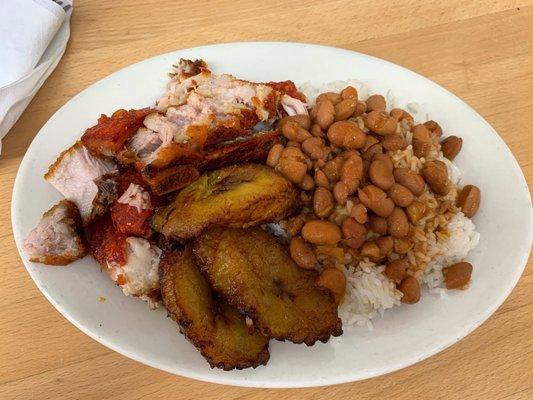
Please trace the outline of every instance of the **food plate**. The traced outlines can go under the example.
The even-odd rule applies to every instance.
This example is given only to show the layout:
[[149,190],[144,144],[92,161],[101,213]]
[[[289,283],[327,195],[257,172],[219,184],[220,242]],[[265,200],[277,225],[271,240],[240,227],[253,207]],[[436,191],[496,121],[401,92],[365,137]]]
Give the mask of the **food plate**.
[[[291,43],[231,43],[177,51],[146,60],[123,69],[96,83],[69,101],[43,127],[30,146],[20,166],[13,193],[12,217],[15,240],[29,274],[46,297],[66,318],[84,332],[104,345],[126,356],[159,369],[192,378],[230,385],[265,387],[309,387],[355,381],[394,371],[422,360],[452,345],[485,321],[507,297],[521,275],[530,251],[533,234],[533,216],[530,197],[526,182],[514,157],[496,132],[473,109],[449,92],[429,80],[401,67],[373,57],[337,48]],[[474,220],[481,237],[480,244],[467,258],[475,267],[469,290],[449,292],[442,298],[427,294],[415,305],[397,308],[374,321],[374,332],[364,328],[347,328],[342,336],[311,347],[271,341],[271,361],[266,367],[228,372],[209,368],[200,354],[178,333],[176,324],[167,318],[164,310],[150,311],[142,300],[125,297],[99,268],[94,260],[87,257],[67,267],[46,267],[28,262],[21,243],[43,212],[60,199],[60,195],[42,177],[59,152],[68,147],[103,113],[110,114],[118,108],[138,108],[150,105],[164,92],[170,66],[180,58],[202,58],[208,62],[213,71],[230,73],[241,78],[259,82],[291,79],[298,84],[308,81],[318,85],[335,80],[359,79],[376,93],[387,93],[394,98],[396,106],[404,107],[409,103],[417,103],[419,117],[437,119],[445,132],[456,133],[464,138],[464,149],[455,161],[464,173],[463,180],[483,189],[482,205]]]

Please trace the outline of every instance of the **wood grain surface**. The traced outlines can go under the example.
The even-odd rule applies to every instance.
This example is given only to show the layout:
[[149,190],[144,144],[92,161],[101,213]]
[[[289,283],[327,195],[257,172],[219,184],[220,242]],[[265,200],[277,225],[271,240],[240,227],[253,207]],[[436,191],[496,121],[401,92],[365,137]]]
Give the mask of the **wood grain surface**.
[[72,22],[72,34],[67,51],[59,65],[3,142],[0,166],[0,399],[143,399],[166,398],[193,399],[394,399],[533,399],[533,266],[531,261],[511,296],[486,323],[460,342],[439,354],[406,369],[377,378],[350,384],[311,389],[265,390],[219,386],[171,375],[135,362],[108,349],[83,334],[61,316],[35,287],[20,261],[11,232],[10,209],[12,187],[19,164],[31,140],[50,116],[78,92],[121,67],[164,52],[211,43],[256,40],[279,40],[318,43],[351,49],[383,58],[423,74],[453,92],[473,106],[500,134],[514,153],[531,187],[533,183],[532,107],[533,103],[533,1],[482,1],[442,0],[420,2],[388,0],[362,1],[304,0],[242,1],[76,0]]

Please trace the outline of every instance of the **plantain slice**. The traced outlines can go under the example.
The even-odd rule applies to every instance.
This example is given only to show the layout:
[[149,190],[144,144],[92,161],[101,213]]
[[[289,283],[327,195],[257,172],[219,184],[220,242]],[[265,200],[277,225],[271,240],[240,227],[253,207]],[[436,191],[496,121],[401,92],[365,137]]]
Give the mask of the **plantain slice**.
[[215,298],[205,279],[196,266],[190,248],[180,251],[175,251],[165,254],[160,264],[159,271],[162,300],[171,318],[179,324],[181,331],[192,344],[197,347],[212,367],[221,368],[225,370],[248,368],[266,364],[269,358],[268,345],[268,338],[260,333],[248,327],[244,317],[238,311],[231,307],[224,301]]
[[156,212],[153,221],[154,229],[167,237],[182,240],[188,239],[196,236],[209,226],[221,226],[244,227],[257,225],[284,218],[297,208],[299,201],[298,192],[289,181],[268,167],[257,164],[242,164],[227,167],[209,172],[203,175],[196,181],[184,188],[175,198],[172,203]]
[[339,336],[342,332],[342,324],[337,313],[337,307],[331,294],[315,285],[317,272],[299,268],[292,260],[286,250],[270,235],[259,228],[251,228],[246,230],[227,228],[211,228],[194,241],[193,250],[197,263],[209,282],[213,290],[228,301],[228,303],[252,319],[264,334],[276,339],[311,345],[318,341],[327,342],[330,336]]

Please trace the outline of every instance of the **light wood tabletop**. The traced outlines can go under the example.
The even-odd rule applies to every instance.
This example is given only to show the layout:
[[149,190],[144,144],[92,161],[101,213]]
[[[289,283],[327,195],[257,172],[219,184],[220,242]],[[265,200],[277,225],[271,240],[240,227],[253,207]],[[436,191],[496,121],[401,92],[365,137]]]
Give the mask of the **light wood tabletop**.
[[72,32],[67,51],[55,72],[49,78],[3,142],[0,166],[0,284],[0,399],[141,399],[168,398],[191,399],[303,399],[473,399],[533,399],[533,264],[531,260],[513,293],[490,319],[463,340],[441,353],[415,365],[388,375],[355,383],[311,389],[264,390],[221,386],[175,376],[140,364],[110,350],[86,336],[59,314],[34,285],[19,258],[11,232],[10,209],[12,187],[21,160],[32,139],[54,112],[80,91],[121,67],[169,51],[212,43],[257,40],[275,40],[317,43],[359,51],[391,61],[420,73],[455,93],[479,112],[499,133],[511,149],[523,170],[529,185],[533,187],[533,143],[531,136],[533,97],[533,1],[391,1],[303,0],[181,2],[153,0],[76,0],[71,26]]

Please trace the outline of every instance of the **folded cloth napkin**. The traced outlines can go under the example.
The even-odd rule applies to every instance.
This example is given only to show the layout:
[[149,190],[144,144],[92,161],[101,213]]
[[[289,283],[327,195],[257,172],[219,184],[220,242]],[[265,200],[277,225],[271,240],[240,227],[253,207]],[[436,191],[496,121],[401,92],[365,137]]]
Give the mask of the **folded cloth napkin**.
[[65,50],[70,33],[69,24],[72,11],[72,0],[0,0],[0,153],[1,151],[1,140],[15,123],[45,80],[50,75],[57,65]]

